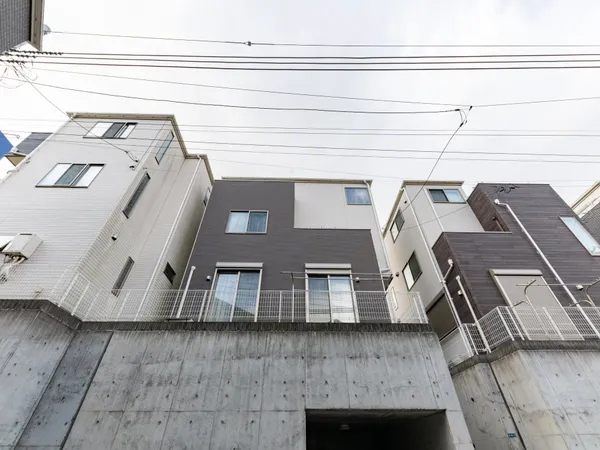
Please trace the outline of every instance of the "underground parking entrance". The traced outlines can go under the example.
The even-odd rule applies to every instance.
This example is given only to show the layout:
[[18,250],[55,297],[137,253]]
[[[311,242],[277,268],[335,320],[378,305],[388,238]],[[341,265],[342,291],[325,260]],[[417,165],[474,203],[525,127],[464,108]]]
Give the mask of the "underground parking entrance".
[[307,450],[331,450],[398,449],[427,450],[431,449],[448,450],[455,448],[452,439],[445,410],[401,410],[397,411],[383,410],[306,410]]

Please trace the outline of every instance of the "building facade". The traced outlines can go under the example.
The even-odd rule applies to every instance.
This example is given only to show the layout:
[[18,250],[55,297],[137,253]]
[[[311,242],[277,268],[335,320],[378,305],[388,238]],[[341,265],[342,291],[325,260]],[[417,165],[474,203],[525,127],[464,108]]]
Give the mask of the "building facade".
[[[521,184],[478,184],[467,199],[458,183],[406,183],[388,223],[385,238],[397,282],[430,286],[430,290],[421,289],[429,320],[441,339],[476,448],[584,448],[600,438],[593,428],[581,424],[600,421],[600,410],[593,405],[600,399],[593,379],[582,379],[587,367],[600,361],[600,354],[595,347],[600,323],[596,304],[600,291],[594,283],[600,273],[600,248],[591,231],[549,185]],[[576,379],[582,380],[573,389],[567,388]],[[565,352],[564,341],[570,342],[569,352]],[[397,219],[399,209],[405,220]],[[544,367],[553,372],[551,379]]]
[[204,211],[203,198],[209,193],[213,180],[206,157],[187,153],[173,116],[71,114],[72,118],[25,157],[0,183],[0,201],[2,205],[0,232],[4,262],[1,271],[4,282],[0,289],[0,297],[15,299],[48,299],[79,317],[107,317],[123,304],[122,290],[129,290],[132,295],[125,302],[127,307],[142,303],[149,307],[153,304],[147,292],[176,288],[180,284],[197,228]]
[[44,0],[5,0],[0,3],[0,52],[13,48],[23,43],[27,42],[40,51],[42,47],[43,31]]

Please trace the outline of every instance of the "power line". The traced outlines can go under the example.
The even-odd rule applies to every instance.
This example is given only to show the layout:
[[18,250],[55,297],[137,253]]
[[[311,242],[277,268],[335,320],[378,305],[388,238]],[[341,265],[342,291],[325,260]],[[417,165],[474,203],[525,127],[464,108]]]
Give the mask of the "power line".
[[585,48],[600,47],[600,44],[314,44],[283,42],[261,42],[229,40],[199,39],[191,38],[169,37],[115,34],[82,32],[62,31],[53,30],[52,34],[74,35],[118,38],[171,41],[190,42],[218,44],[226,44],[252,46],[324,47],[333,48]]
[[[198,106],[241,109],[260,110],[284,111],[322,112],[327,113],[368,114],[397,115],[406,115],[437,114],[457,111],[457,109],[419,111],[380,111],[358,110],[332,109],[315,108],[285,107],[275,107],[248,105],[240,105],[212,103],[194,102],[182,100],[175,100],[134,96],[87,90],[66,87],[42,83],[27,81],[31,84],[62,90],[98,95],[129,99],[170,103]],[[5,77],[5,79],[18,81],[22,81],[15,78]]]

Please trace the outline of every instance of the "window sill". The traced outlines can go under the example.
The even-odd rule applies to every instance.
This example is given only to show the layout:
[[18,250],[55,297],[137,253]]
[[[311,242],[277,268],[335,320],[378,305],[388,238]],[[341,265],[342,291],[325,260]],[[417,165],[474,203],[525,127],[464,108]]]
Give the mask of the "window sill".
[[59,186],[53,185],[51,186],[39,185],[34,186],[37,188],[52,188],[50,189],[57,188],[77,189],[86,189],[90,186]]
[[432,200],[433,203],[446,204],[467,204],[467,202],[465,201],[460,202],[444,201],[440,201]]
[[225,234],[236,235],[265,235],[268,233],[266,232],[227,232],[226,230]]

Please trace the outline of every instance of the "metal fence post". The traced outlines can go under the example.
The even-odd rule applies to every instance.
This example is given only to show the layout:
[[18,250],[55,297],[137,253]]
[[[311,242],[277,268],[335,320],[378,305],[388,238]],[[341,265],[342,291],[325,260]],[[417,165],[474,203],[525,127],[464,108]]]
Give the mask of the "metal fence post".
[[206,298],[209,292],[211,292],[211,296],[213,291],[204,291],[203,297],[199,314],[198,318],[198,322],[202,321],[202,314],[203,316],[206,300]]
[[565,340],[565,339],[556,323],[555,322],[547,310],[547,308],[543,307],[542,309],[550,321],[553,327],[559,336],[561,340]]
[[191,266],[189,275],[182,296],[179,306],[177,311],[176,318],[179,319],[182,311],[183,305],[187,295],[192,276],[196,268],[195,266]]
[[281,291],[279,291],[279,300],[278,317],[278,322],[281,322],[282,303],[282,296],[283,292]]
[[71,312],[72,315],[75,315],[75,313],[79,306],[82,300],[86,294],[89,289],[90,285],[89,283],[88,283],[83,292],[79,297],[79,298],[72,311]]
[[[498,310],[498,313],[500,317],[500,319],[509,335],[509,336],[513,342],[514,340],[514,336],[507,324],[504,317],[501,311],[502,310]],[[518,327],[516,325],[513,318],[513,322],[517,331],[519,331]]]

